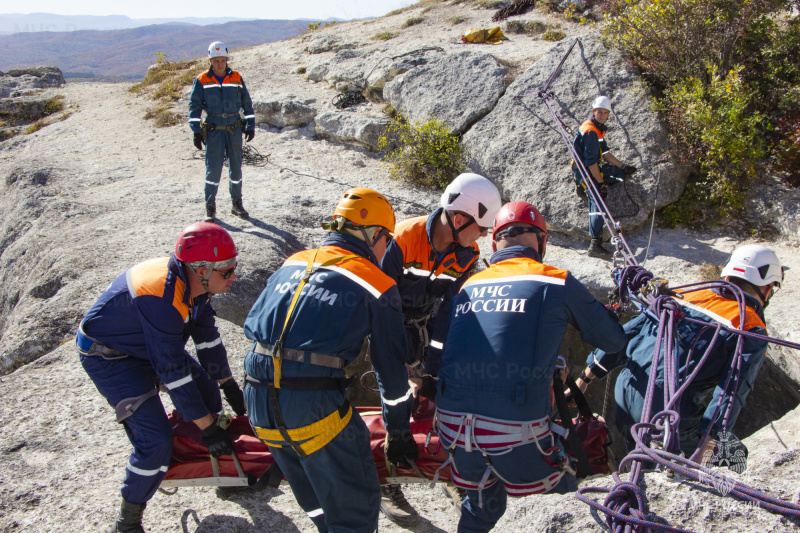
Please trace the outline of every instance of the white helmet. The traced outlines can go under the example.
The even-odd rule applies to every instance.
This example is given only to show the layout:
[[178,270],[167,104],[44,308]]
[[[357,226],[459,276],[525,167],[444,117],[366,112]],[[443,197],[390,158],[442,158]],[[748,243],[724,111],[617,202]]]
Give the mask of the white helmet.
[[739,247],[732,254],[728,262],[722,270],[721,277],[729,276],[741,278],[759,287],[776,283],[779,288],[784,278],[784,272],[789,267],[782,267],[778,258],[774,252],[762,245],[751,244]]
[[214,41],[209,45],[208,52],[209,58],[222,57],[228,57],[228,51],[227,46],[223,43],[218,41]]
[[592,105],[592,109],[604,109],[611,112],[611,103],[609,98],[601,95],[597,97],[594,101]]
[[472,173],[463,173],[456,177],[447,187],[441,197],[441,206],[448,211],[456,211],[466,213],[474,218],[478,226],[489,228],[493,226],[494,220],[502,205],[500,194],[494,184],[485,177]]

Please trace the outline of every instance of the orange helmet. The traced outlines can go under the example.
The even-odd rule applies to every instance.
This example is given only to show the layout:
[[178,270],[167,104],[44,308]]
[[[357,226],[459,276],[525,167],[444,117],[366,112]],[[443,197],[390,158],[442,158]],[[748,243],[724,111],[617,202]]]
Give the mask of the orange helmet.
[[334,214],[345,218],[355,225],[368,226],[380,226],[394,233],[395,225],[395,215],[391,204],[382,194],[370,189],[357,187],[349,190],[345,193],[336,208]]

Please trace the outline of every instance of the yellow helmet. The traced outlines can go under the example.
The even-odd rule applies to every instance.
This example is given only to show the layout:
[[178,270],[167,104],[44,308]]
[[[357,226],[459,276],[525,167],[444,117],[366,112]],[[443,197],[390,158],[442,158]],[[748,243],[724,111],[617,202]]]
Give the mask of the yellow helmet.
[[364,226],[380,226],[393,233],[395,228],[395,215],[391,204],[382,194],[370,189],[357,187],[349,190],[345,193],[336,208],[334,214],[344,217],[353,224]]

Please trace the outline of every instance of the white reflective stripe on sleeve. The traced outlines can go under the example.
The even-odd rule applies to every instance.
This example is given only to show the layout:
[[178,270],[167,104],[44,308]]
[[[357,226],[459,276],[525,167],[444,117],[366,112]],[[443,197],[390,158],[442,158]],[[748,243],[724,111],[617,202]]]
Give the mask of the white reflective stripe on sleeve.
[[205,183],[213,186],[218,187],[219,183],[216,183],[206,180]]
[[221,85],[224,87],[241,87],[241,84],[237,83],[225,83]]
[[255,115],[244,115],[244,117],[242,118],[246,119],[255,118]]
[[213,347],[221,344],[221,338],[219,337],[214,340],[196,345],[196,349],[198,350],[209,349]]
[[192,377],[193,376],[189,375],[179,380],[166,384],[164,385],[170,390],[175,389],[192,381]]
[[464,288],[475,285],[482,284],[496,284],[520,281],[534,281],[559,285],[565,285],[565,279],[549,276],[531,274],[529,275],[524,275],[495,278],[490,278],[475,280],[471,280],[464,284]]
[[202,120],[199,118],[189,118],[189,122],[199,122]]
[[412,267],[411,268],[405,269],[404,268],[404,273],[411,273],[419,276],[423,276],[428,277],[431,273],[431,271],[419,269]]
[[324,513],[323,509],[320,508],[315,510],[307,512],[308,517],[310,518],[314,518],[323,515]]
[[145,470],[132,466],[129,461],[126,468],[130,471],[141,476],[154,476],[161,472],[167,472],[169,466],[162,466],[157,469],[153,470]]
[[240,184],[242,180],[237,180],[239,181],[229,181],[230,184]]
[[388,400],[381,396],[381,399],[384,404],[388,406],[394,406],[399,404],[407,400],[412,397],[412,391],[410,387],[405,395],[395,400]]
[[437,349],[443,349],[443,343],[439,341],[431,340],[429,344],[429,346]]
[[125,274],[126,282],[129,293],[130,294],[132,298],[136,298],[137,296],[135,289],[133,286],[132,282],[131,273],[131,269],[128,269]]
[[609,370],[602,366],[595,355],[593,355],[594,362],[592,363],[607,373],[609,372]]
[[603,215],[603,213],[601,212],[590,212],[589,214],[590,216],[595,215]]

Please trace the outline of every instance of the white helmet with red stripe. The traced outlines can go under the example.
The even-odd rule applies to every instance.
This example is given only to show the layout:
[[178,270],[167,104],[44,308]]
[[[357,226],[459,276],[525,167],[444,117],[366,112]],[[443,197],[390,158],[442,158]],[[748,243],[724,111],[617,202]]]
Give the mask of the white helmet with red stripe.
[[728,262],[723,269],[721,274],[723,278],[729,276],[741,278],[756,286],[761,287],[776,283],[779,288],[784,278],[784,272],[789,267],[783,267],[776,254],[763,245],[752,244],[739,247],[732,254]]

